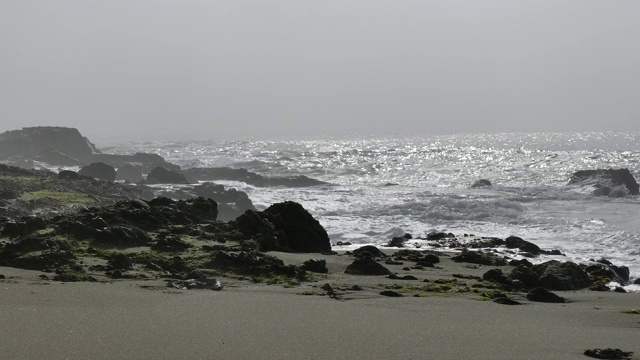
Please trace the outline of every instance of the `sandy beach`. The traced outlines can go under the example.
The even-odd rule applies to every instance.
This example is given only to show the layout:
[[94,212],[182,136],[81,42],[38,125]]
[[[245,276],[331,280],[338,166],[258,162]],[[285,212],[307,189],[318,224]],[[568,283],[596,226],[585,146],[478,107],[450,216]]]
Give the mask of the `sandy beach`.
[[[357,276],[344,274],[344,268],[352,259],[347,255],[319,256],[328,260],[329,274],[313,282],[290,288],[278,284],[268,285],[228,279],[219,279],[225,286],[222,291],[169,289],[163,280],[122,280],[105,283],[64,283],[39,280],[40,272],[0,267],[6,278],[0,283],[1,327],[0,359],[257,359],[304,358],[327,359],[362,359],[385,358],[420,359],[587,359],[582,352],[595,348],[618,348],[639,354],[640,315],[628,314],[622,311],[640,308],[640,294],[588,291],[557,291],[569,301],[564,304],[531,302],[517,294],[511,296],[523,305],[511,306],[480,300],[472,294],[429,294],[417,297],[408,292],[401,298],[380,296],[380,286],[408,283],[381,276]],[[427,279],[450,278],[455,272],[481,276],[489,267],[471,267],[445,259],[437,268],[407,272],[418,278],[414,283]],[[277,253],[288,263],[301,262],[310,255]],[[325,295],[321,287],[326,282],[336,288],[337,299]],[[344,290],[353,285],[361,286],[362,291]]]

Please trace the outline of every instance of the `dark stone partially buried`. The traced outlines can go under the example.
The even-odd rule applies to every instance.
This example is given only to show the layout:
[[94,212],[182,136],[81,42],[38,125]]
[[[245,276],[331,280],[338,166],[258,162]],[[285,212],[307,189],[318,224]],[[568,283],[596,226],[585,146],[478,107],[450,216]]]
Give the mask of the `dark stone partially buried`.
[[565,298],[559,296],[543,288],[536,288],[532,290],[527,294],[527,299],[531,301],[539,302],[554,303],[564,303],[566,302]]
[[592,349],[584,351],[584,355],[595,358],[602,359],[630,359],[634,352],[626,352],[619,349],[607,348],[603,349],[597,348],[596,349]]
[[355,275],[389,275],[393,273],[388,269],[371,258],[369,257],[363,257],[356,260],[346,268],[345,273]]

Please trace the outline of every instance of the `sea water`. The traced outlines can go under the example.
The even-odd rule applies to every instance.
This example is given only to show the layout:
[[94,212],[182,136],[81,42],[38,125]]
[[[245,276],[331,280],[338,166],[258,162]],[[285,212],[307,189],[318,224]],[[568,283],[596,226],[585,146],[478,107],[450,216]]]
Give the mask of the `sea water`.
[[[323,138],[216,140],[185,142],[156,142],[121,144],[107,148],[108,153],[154,152],[183,167],[227,166],[246,169],[267,176],[288,176],[305,175],[328,183],[328,185],[302,188],[271,187],[259,188],[240,182],[224,181],[219,183],[247,192],[259,210],[286,199],[299,202],[325,227],[333,243],[340,242],[383,245],[393,237],[409,232],[416,238],[435,231],[502,237],[513,235],[535,243],[544,249],[558,249],[573,261],[605,258],[616,264],[629,266],[632,277],[640,277],[640,196],[630,196],[618,190],[614,196],[595,196],[592,184],[568,185],[572,172],[579,170],[605,168],[627,168],[640,181],[640,132],[609,132],[604,133],[564,133],[429,135],[409,137],[327,137]],[[488,179],[493,186],[486,188],[471,188],[477,179]]]

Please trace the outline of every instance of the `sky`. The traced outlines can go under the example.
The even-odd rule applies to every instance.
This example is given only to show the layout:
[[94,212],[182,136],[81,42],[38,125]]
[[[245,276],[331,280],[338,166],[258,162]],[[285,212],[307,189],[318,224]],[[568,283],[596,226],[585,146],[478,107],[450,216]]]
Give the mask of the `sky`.
[[640,129],[640,0],[507,0],[419,0],[314,1],[298,0],[269,1],[161,0],[60,0],[54,1],[0,0],[0,132],[30,126],[73,126],[95,142],[204,139],[218,137],[326,135],[400,135],[490,132],[636,131]]

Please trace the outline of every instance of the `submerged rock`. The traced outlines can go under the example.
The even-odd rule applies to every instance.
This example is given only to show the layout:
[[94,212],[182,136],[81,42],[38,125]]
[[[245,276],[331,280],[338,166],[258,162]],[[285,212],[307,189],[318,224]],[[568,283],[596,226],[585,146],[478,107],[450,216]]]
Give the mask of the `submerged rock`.
[[596,183],[600,189],[597,194],[606,195],[611,195],[601,188],[605,187],[609,184],[613,186],[625,186],[628,191],[631,195],[640,195],[640,186],[635,179],[629,170],[625,168],[621,169],[608,169],[586,170],[576,171],[572,176],[568,184],[576,184],[583,183],[586,181],[595,181],[604,180],[607,184]]
[[265,177],[259,174],[251,172],[245,169],[237,169],[226,167],[214,167],[212,168],[192,168],[181,171],[191,182],[204,181],[227,180],[244,182],[248,184],[260,187],[282,186],[291,187],[304,187],[328,184],[327,183],[301,175],[290,177]]
[[485,179],[480,179],[476,181],[471,185],[471,188],[478,188],[491,187],[492,185],[492,184],[489,180]]

